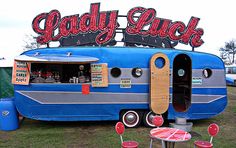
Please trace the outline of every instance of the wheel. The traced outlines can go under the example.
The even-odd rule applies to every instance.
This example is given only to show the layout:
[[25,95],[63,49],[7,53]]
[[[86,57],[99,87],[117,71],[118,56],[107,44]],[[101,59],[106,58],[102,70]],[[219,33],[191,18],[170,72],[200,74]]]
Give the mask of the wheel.
[[156,114],[151,111],[146,111],[144,114],[143,118],[143,122],[145,126],[150,127],[155,127],[155,126],[152,122],[153,117],[156,115]]
[[129,111],[126,111],[122,113],[122,117],[121,119],[125,126],[128,127],[136,127],[140,124],[141,120],[140,114],[136,111],[132,110],[127,110]]

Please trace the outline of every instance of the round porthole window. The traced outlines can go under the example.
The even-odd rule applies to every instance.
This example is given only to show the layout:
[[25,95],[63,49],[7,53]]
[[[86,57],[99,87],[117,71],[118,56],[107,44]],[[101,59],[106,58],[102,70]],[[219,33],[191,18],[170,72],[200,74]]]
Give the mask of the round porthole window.
[[142,74],[142,69],[140,68],[134,68],[133,67],[132,72],[133,77],[136,77],[137,78],[141,76]]
[[161,57],[158,57],[155,61],[155,63],[156,67],[160,69],[164,67],[165,65],[165,59]]
[[203,75],[206,79],[207,78],[211,77],[212,73],[212,70],[208,68],[207,68],[203,70]]
[[112,68],[111,71],[111,75],[116,78],[120,76],[121,75],[121,71],[120,68],[114,67],[116,68]]
[[182,75],[183,77],[185,73],[184,69],[179,69],[178,72],[178,76],[182,77]]

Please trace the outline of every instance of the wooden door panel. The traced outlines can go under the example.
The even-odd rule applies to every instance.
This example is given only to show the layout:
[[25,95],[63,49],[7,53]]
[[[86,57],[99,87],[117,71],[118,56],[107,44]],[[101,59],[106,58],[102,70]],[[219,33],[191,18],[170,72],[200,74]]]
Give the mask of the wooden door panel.
[[[150,107],[153,112],[157,114],[161,114],[165,113],[168,109],[169,105],[169,94],[170,76],[169,77],[170,70],[170,66],[168,57],[164,54],[162,53],[158,53],[152,56],[150,63],[151,83],[150,86]],[[157,67],[156,62],[157,59],[161,59],[165,61],[164,62],[163,67]]]

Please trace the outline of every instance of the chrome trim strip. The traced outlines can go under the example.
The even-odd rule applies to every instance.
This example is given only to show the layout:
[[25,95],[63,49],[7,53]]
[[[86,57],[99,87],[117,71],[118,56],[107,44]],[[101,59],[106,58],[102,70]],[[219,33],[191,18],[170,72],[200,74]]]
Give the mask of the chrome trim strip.
[[[88,95],[84,95],[80,92],[74,92],[54,91],[15,91],[18,93],[28,98],[41,104],[148,104],[149,100],[149,94],[147,93],[112,93],[96,92],[92,92]],[[209,95],[197,94],[193,94],[192,97],[192,102],[193,104],[204,103],[210,103],[220,99],[226,96],[227,95]],[[170,99],[170,103],[172,103],[172,99]],[[172,98],[172,95],[170,95],[170,98]]]

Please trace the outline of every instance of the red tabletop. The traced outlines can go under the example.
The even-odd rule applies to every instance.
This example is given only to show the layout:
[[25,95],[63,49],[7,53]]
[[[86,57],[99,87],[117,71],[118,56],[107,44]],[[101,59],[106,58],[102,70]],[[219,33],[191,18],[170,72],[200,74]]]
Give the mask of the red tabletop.
[[164,128],[155,128],[150,131],[150,134],[152,138],[160,139],[160,140],[172,142],[180,142],[187,141],[191,139],[191,134],[183,130],[178,129],[174,128],[162,127]]

